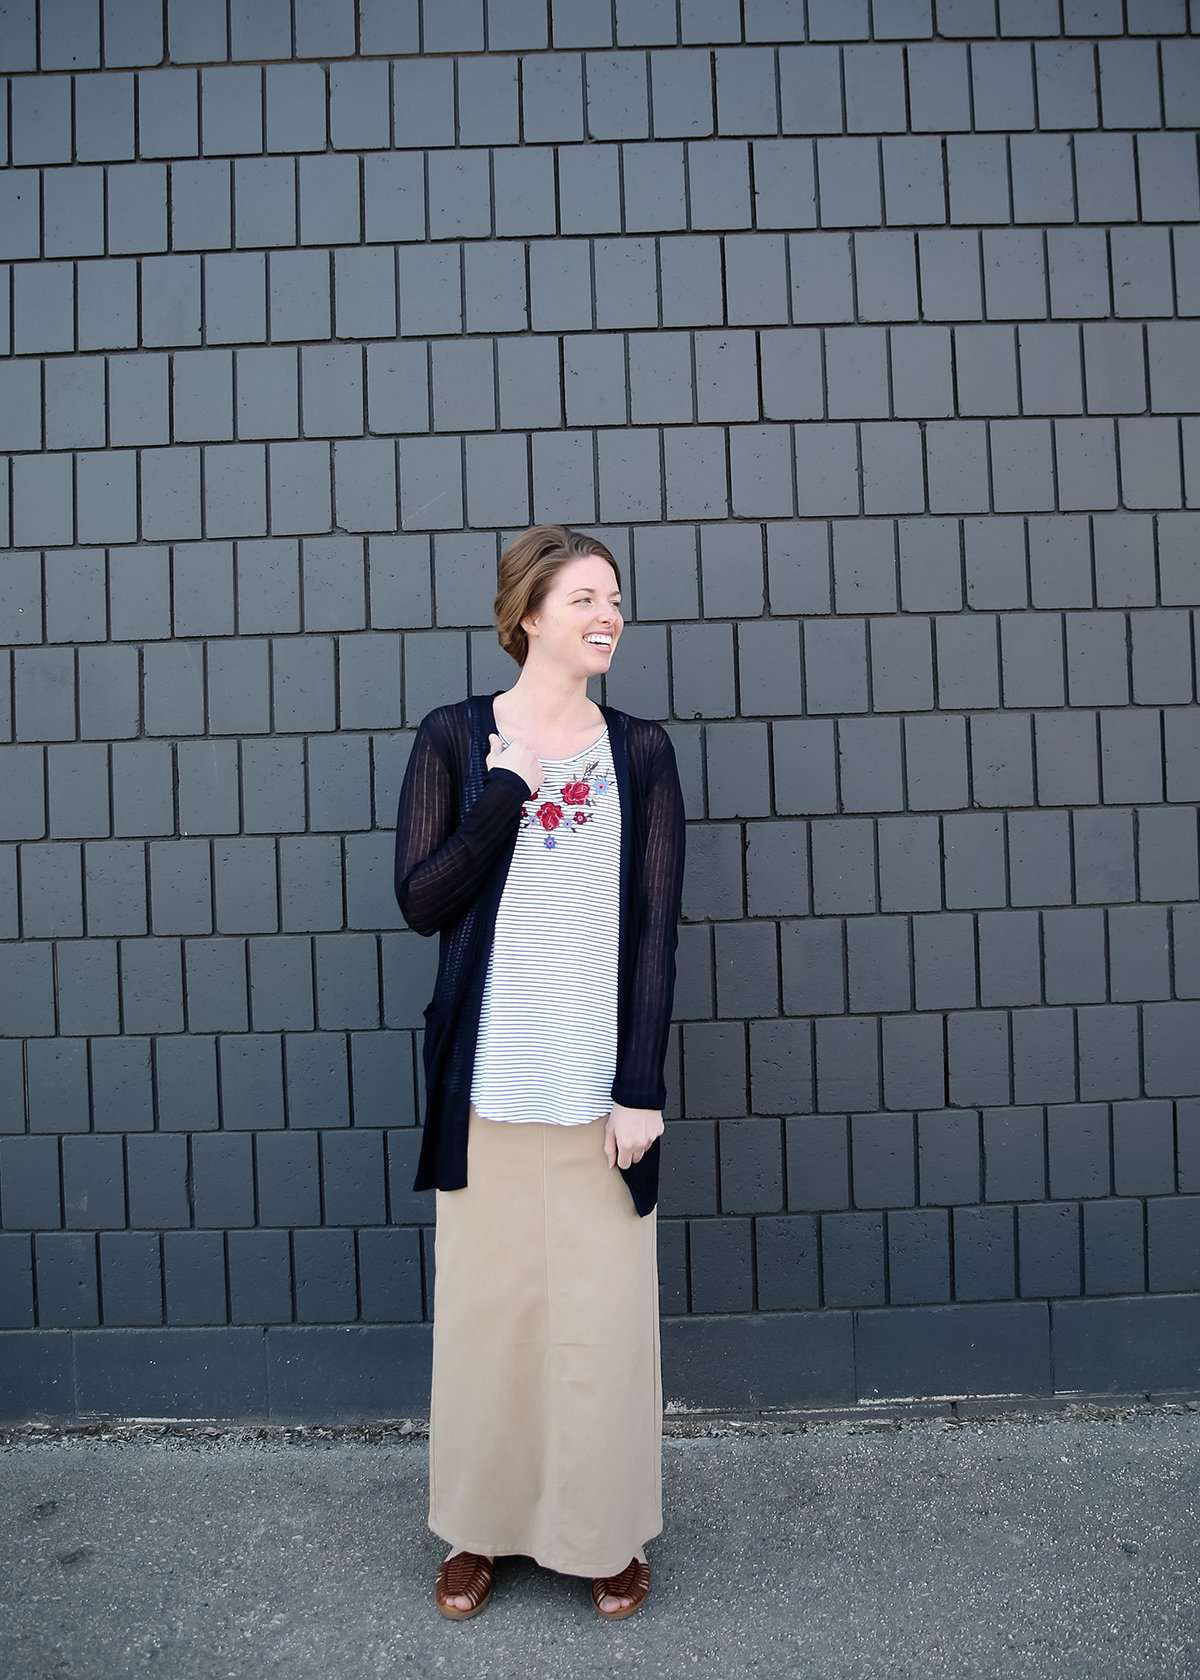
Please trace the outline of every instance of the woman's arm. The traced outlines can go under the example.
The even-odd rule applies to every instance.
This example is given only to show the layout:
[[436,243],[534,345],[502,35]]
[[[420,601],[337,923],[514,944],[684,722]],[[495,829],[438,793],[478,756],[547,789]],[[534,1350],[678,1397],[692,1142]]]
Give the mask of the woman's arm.
[[673,743],[664,728],[651,769],[645,807],[641,926],[633,964],[628,1017],[619,1050],[611,1096],[616,1103],[633,1108],[661,1109],[667,1097],[663,1070],[674,995],[678,930],[685,856],[685,813]]
[[401,788],[397,813],[394,879],[396,897],[406,922],[414,931],[428,936],[457,921],[480,893],[500,852],[515,834],[522,804],[531,792],[522,775],[495,765],[487,772],[482,791],[461,823],[457,823],[454,785],[443,736],[431,712],[418,726]]

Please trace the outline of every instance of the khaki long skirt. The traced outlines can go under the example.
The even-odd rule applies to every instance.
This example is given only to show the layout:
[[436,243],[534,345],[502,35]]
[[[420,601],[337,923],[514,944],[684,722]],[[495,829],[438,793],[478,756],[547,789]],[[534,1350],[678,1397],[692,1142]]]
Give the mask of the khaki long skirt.
[[429,1528],[455,1548],[491,1555],[521,1554],[554,1571],[592,1577],[619,1573],[663,1527],[661,1489],[662,1403],[656,1209],[640,1217],[618,1167],[610,1167],[603,1147],[607,1114],[584,1124],[509,1123],[486,1119],[470,1104],[467,1186],[436,1193],[433,1359],[429,1445]]

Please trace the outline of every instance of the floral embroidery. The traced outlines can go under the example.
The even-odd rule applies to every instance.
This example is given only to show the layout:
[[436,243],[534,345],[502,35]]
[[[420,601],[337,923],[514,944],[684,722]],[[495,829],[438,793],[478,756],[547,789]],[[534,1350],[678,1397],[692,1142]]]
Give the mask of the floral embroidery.
[[[572,778],[561,785],[557,799],[544,799],[533,810],[523,804],[521,827],[526,828],[539,828],[545,831],[544,843],[545,849],[554,849],[558,843],[556,836],[572,834],[594,819],[596,798],[610,790],[612,778],[596,769],[600,759],[594,759],[584,767],[582,774],[572,773]],[[567,812],[563,807],[588,807]]]

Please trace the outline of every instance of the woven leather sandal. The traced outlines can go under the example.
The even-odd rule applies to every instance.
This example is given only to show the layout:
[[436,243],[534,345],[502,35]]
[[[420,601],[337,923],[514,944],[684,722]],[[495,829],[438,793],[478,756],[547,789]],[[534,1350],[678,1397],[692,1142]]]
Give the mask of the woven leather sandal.
[[[633,1558],[623,1571],[614,1576],[594,1578],[591,1583],[591,1596],[596,1609],[603,1619],[610,1620],[623,1619],[639,1609],[649,1590],[650,1582],[650,1568],[648,1562]],[[631,1603],[622,1608],[606,1610],[601,1607],[604,1596],[626,1596],[631,1598]]]
[[[486,1605],[491,1595],[494,1578],[494,1561],[480,1554],[464,1551],[444,1559],[439,1569],[435,1587],[435,1600],[438,1610],[448,1618],[467,1619],[479,1613]],[[467,1596],[471,1607],[466,1608],[448,1603],[447,1597],[457,1595]]]

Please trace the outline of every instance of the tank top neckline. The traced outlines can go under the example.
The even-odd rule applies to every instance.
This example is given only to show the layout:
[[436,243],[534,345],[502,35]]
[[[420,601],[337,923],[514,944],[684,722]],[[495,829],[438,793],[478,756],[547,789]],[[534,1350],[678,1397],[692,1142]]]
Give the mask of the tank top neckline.
[[[568,764],[599,747],[604,740],[608,732],[607,723],[600,735],[594,742],[580,750],[575,754],[564,757],[544,758],[540,761],[544,764],[551,765]],[[502,731],[496,730],[505,746],[511,744]]]

